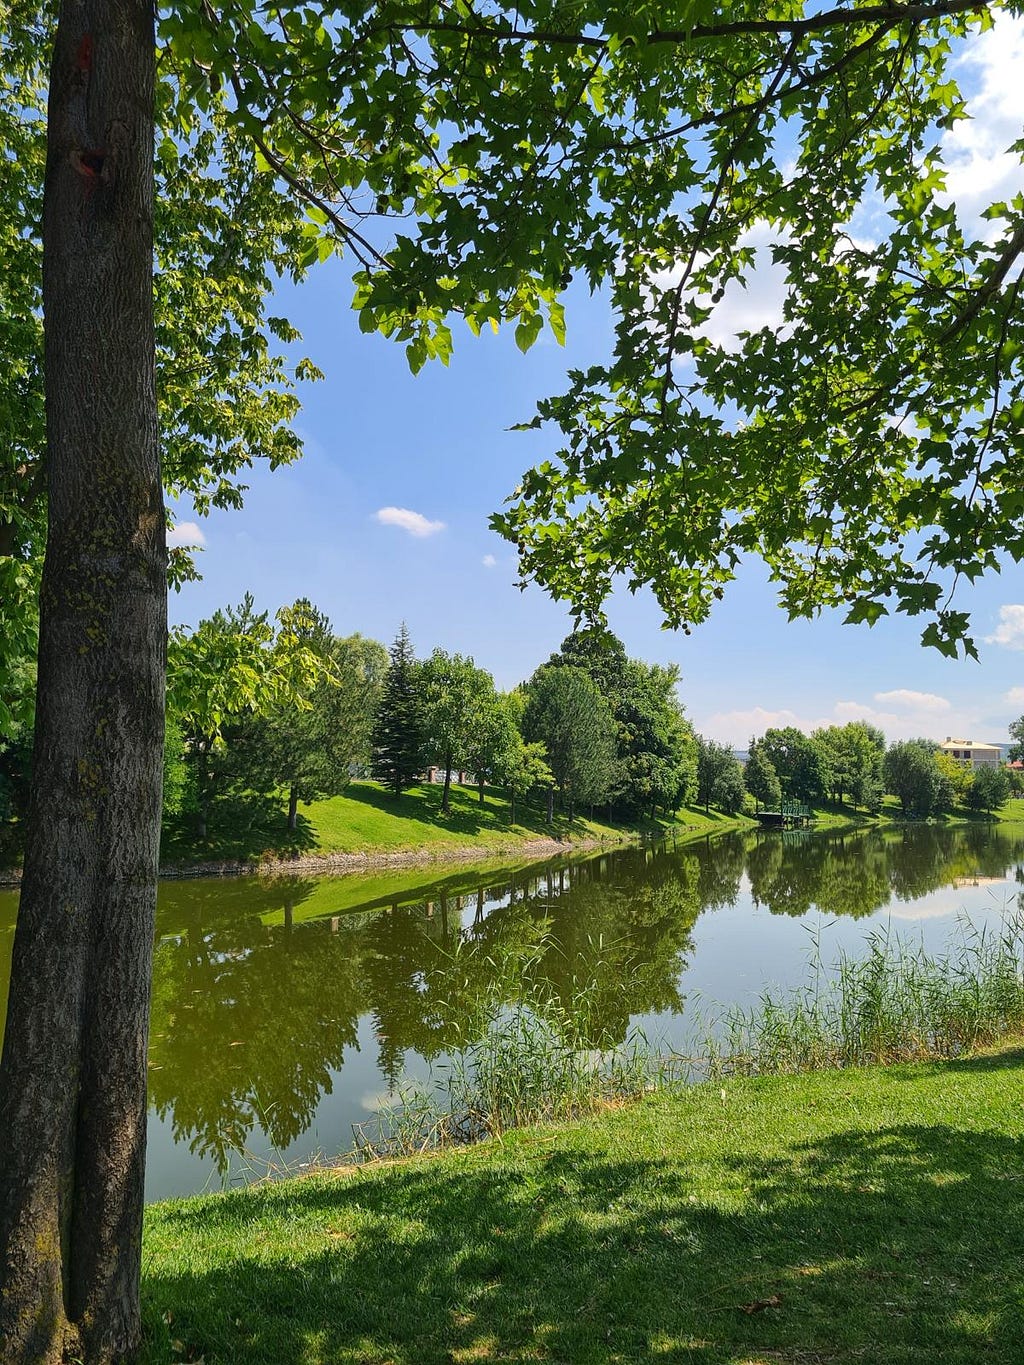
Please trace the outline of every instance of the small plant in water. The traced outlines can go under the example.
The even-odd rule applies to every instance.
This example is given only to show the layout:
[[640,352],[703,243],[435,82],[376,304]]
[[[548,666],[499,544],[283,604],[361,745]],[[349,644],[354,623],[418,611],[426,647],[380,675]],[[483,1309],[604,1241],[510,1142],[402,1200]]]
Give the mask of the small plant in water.
[[410,1154],[445,1145],[477,1141],[533,1122],[573,1118],[608,1103],[637,1097],[651,1087],[661,1066],[640,1029],[634,1030],[619,1044],[599,1031],[592,1037],[588,1006],[591,991],[575,983],[567,1005],[549,991],[535,987],[514,1005],[495,1007],[482,1033],[450,1056],[434,1073],[430,1084],[410,1082],[399,1086],[394,1103],[381,1110],[372,1121],[355,1127],[355,1153],[361,1160]]

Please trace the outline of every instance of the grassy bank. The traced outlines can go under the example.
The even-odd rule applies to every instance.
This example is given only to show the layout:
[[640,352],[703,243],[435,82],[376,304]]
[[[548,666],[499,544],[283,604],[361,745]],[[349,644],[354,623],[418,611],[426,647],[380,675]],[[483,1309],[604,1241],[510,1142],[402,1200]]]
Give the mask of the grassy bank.
[[1024,1047],[956,1061],[727,1081],[676,1095],[658,1095],[575,1124],[515,1131],[498,1142],[427,1158],[152,1207],[146,1229],[145,1288],[149,1365],[203,1357],[207,1365],[434,1365],[491,1360],[569,1362],[865,1362],[1019,1362],[1024,1329]]
[[642,835],[713,833],[749,822],[683,807],[674,820],[613,823],[581,813],[572,819],[556,810],[552,827],[547,824],[545,806],[518,803],[515,823],[510,820],[510,805],[504,794],[486,789],[482,805],[475,788],[452,786],[450,815],[440,812],[442,790],[439,784],[422,784],[396,798],[373,782],[353,782],[343,795],[301,807],[295,832],[287,829],[283,802],[259,797],[237,803],[219,802],[211,817],[208,838],[197,838],[192,821],[184,818],[170,821],[164,831],[162,854],[165,865],[347,855],[389,856],[417,852],[427,859],[444,857],[454,852],[512,853],[537,840],[617,842]]

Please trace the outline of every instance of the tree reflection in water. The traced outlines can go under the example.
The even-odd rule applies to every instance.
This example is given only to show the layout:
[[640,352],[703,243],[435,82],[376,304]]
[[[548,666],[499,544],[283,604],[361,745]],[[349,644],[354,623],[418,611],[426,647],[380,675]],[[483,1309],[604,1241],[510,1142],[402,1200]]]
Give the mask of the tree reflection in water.
[[[745,874],[755,903],[783,915],[860,916],[971,877],[1000,877],[1021,858],[1021,842],[982,826],[956,831],[917,826],[900,830],[721,838],[678,848],[626,849],[562,863],[478,873],[466,868],[425,885],[412,874],[360,879],[263,878],[170,884],[162,887],[155,958],[150,1090],[153,1106],[194,1153],[211,1157],[223,1171],[259,1128],[274,1148],[283,1149],[305,1133],[358,1043],[360,1018],[371,1020],[383,1082],[396,1084],[410,1052],[432,1062],[478,1038],[501,1006],[540,997],[573,1018],[582,1045],[605,1046],[625,1040],[632,1017],[683,1009],[681,979],[693,952],[692,929],[701,913],[736,903]],[[12,917],[0,902],[0,952]]]

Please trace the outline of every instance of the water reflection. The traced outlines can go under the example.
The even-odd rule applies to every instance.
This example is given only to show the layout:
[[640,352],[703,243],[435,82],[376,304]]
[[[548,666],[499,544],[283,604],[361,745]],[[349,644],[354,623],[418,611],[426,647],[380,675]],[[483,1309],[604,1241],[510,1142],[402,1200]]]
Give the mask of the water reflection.
[[772,913],[802,916],[813,908],[830,915],[865,917],[895,901],[914,901],[939,888],[982,877],[1001,879],[1019,855],[1021,841],[981,826],[952,831],[921,824],[897,831],[855,831],[828,837],[800,830],[762,837],[748,850],[747,869],[754,902],[768,907]]
[[[538,866],[466,869],[424,883],[422,871],[337,879],[289,878],[173,883],[161,887],[155,957],[150,1092],[156,1119],[150,1153],[154,1170],[172,1141],[179,1173],[182,1150],[224,1172],[239,1149],[298,1154],[333,1093],[331,1145],[343,1146],[364,1090],[392,1087],[409,1065],[437,1060],[481,1033],[499,1000],[508,1003],[531,991],[548,995],[567,1010],[585,1002],[578,1029],[591,1046],[624,1039],[632,1019],[677,1016],[700,977],[700,958],[715,963],[714,935],[726,940],[726,983],[756,980],[768,956],[757,914],[800,917],[815,909],[830,917],[861,917],[938,892],[962,902],[963,886],[1021,874],[1022,840],[980,826],[954,832],[928,827],[835,834],[731,836],[678,848],[632,849]],[[16,900],[0,892],[0,953],[9,954]],[[711,910],[727,911],[704,920],[700,955],[694,947],[697,919]],[[6,992],[7,958],[0,959],[0,991]],[[153,1192],[170,1192],[157,1177]]]

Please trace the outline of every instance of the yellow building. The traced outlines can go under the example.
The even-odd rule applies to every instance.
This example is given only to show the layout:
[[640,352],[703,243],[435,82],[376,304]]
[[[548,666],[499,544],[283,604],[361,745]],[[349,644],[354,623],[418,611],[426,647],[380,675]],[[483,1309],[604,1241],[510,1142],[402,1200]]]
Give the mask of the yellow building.
[[1002,755],[999,746],[975,741],[947,736],[946,741],[939,746],[940,751],[965,764],[969,764],[974,770],[985,767],[999,767],[1002,763]]

